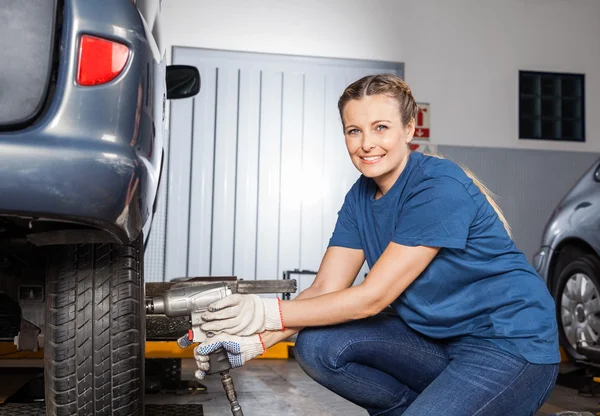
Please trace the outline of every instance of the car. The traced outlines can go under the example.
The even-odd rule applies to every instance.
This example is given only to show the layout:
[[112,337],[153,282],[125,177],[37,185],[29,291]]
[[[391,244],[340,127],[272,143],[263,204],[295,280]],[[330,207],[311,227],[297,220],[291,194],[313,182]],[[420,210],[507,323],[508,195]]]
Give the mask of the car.
[[43,350],[47,414],[143,415],[145,335],[144,248],[153,219],[164,160],[164,139],[167,132],[167,100],[193,97],[200,91],[200,75],[197,67],[167,64],[160,36],[160,0],[46,0],[42,1],[10,1],[0,8],[0,185],[0,341],[15,343],[18,351]]
[[533,264],[539,274],[545,281],[554,298],[556,305],[560,343],[568,357],[573,360],[587,360],[588,354],[582,354],[581,346],[592,346],[600,343],[600,177],[600,159],[594,162],[556,206],[544,229],[540,248],[533,258]]

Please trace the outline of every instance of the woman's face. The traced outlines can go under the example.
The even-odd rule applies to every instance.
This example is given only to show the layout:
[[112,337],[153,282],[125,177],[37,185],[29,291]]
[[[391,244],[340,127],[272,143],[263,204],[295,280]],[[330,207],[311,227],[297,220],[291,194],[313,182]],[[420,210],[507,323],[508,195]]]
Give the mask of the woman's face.
[[407,126],[403,125],[397,100],[386,95],[366,96],[359,100],[350,100],[343,109],[343,118],[345,141],[351,160],[358,170],[365,176],[374,179],[383,194],[389,190],[399,176],[406,164],[409,152],[408,143],[412,140],[414,132],[414,121]]

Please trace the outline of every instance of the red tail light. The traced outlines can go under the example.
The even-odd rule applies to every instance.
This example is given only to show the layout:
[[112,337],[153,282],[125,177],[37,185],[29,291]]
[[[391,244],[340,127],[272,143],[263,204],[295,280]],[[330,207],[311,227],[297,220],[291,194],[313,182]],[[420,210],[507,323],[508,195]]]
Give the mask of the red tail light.
[[125,66],[129,56],[129,48],[122,44],[116,42],[87,35],[83,35],[81,40],[79,54],[79,61],[77,77],[78,84],[85,86],[89,86],[107,83],[119,75]]

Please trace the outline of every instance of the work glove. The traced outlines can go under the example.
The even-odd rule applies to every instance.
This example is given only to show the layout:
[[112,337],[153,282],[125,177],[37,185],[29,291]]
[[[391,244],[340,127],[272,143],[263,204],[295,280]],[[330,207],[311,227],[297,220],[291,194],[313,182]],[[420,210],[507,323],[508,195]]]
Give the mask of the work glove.
[[194,357],[199,369],[195,372],[195,377],[200,380],[206,376],[206,372],[210,370],[209,359],[209,354],[222,347],[226,350],[230,364],[234,368],[240,367],[250,360],[264,353],[266,349],[260,335],[256,334],[242,337],[223,334],[208,339],[194,348]]
[[254,294],[233,294],[215,302],[208,306],[208,310],[201,315],[204,322],[200,327],[209,336],[224,333],[232,335],[245,336],[261,333],[267,330],[272,330],[279,331],[284,329],[283,317],[281,311],[279,298],[262,298]]

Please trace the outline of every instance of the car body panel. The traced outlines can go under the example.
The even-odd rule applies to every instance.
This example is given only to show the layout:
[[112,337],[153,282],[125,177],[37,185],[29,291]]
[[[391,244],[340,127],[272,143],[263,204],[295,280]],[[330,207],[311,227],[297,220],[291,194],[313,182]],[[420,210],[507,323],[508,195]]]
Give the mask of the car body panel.
[[592,165],[581,177],[559,203],[546,224],[543,234],[540,248],[534,257],[533,262],[536,269],[542,278],[550,285],[551,268],[552,260],[563,245],[571,243],[578,244],[582,243],[588,246],[598,254],[600,250],[600,184],[598,175],[600,167],[600,160],[596,160]]

